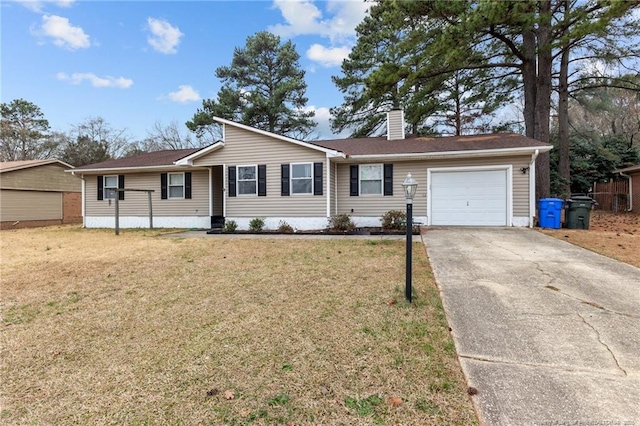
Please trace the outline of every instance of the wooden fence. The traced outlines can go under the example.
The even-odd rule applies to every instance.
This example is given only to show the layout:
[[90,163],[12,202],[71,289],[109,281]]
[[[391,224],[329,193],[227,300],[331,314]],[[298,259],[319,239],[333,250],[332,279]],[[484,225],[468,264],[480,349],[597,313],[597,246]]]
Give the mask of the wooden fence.
[[590,195],[596,200],[598,204],[595,208],[600,210],[616,212],[622,212],[627,211],[629,200],[629,184],[628,180],[618,180],[620,181],[600,182],[595,182],[593,186],[592,193]]

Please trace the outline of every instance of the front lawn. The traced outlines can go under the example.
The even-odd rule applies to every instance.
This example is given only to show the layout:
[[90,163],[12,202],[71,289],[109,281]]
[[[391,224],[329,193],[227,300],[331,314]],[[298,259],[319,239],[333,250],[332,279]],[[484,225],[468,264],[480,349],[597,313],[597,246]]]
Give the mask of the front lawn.
[[0,232],[2,265],[2,424],[167,424],[210,425],[277,424],[402,424],[409,425],[476,424],[476,420],[423,245],[414,243],[414,304],[408,306],[403,300],[404,276],[404,241],[197,239],[181,239],[157,236],[158,232],[124,230],[118,238],[110,230],[84,230],[73,226]]

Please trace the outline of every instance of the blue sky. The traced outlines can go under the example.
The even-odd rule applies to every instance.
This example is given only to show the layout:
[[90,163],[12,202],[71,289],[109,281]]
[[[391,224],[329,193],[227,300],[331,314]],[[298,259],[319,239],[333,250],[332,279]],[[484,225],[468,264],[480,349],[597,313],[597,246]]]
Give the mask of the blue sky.
[[102,117],[115,128],[126,128],[132,140],[143,139],[157,120],[165,125],[173,121],[183,125],[201,104],[202,99],[215,98],[221,83],[214,75],[217,67],[230,64],[234,48],[244,46],[247,37],[263,30],[268,30],[294,42],[301,57],[300,64],[306,72],[308,106],[316,111],[319,138],[332,138],[328,125],[328,109],[342,103],[342,95],[331,81],[331,75],[339,74],[341,61],[349,52],[355,41],[354,27],[364,18],[368,5],[361,0],[323,1],[300,0],[227,1],[124,1],[22,0],[1,2],[1,57],[0,99],[4,103],[21,97],[39,106],[54,130],[65,131],[89,117]]

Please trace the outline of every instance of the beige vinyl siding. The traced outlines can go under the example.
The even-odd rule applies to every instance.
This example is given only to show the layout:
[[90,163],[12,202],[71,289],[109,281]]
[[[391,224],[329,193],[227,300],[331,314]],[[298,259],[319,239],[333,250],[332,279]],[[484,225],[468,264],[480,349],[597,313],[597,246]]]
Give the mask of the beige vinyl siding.
[[81,180],[77,177],[65,172],[66,168],[55,164],[49,164],[40,166],[5,172],[0,174],[0,186],[4,189],[13,189],[43,191],[81,192]]
[[529,167],[531,156],[525,157],[512,158],[513,170],[513,216],[518,217],[529,217],[529,204],[530,199],[529,194],[529,170],[526,174],[522,173],[520,169],[524,167]]
[[[161,199],[161,172],[125,174],[125,188],[130,189],[153,189],[152,200],[153,216],[209,216],[209,170],[192,170],[192,199]],[[90,216],[113,216],[115,212],[115,200],[97,200],[97,175],[85,175],[86,183],[86,208],[85,215]],[[126,191],[124,200],[119,201],[120,215],[125,216],[148,216],[148,196],[146,192]]]
[[63,216],[62,193],[58,192],[29,191],[17,190],[8,190],[2,189],[0,192],[0,221],[55,220],[61,220]]
[[388,133],[387,138],[390,140],[395,140],[404,139],[404,112],[401,110],[392,110],[387,113],[388,129]]
[[[350,164],[338,164],[338,213],[347,213],[356,216],[379,216],[390,210],[404,210],[406,206],[402,184],[408,172],[417,180],[418,186],[413,206],[414,216],[427,216],[427,168],[505,165],[513,164],[513,216],[529,217],[529,174],[522,174],[520,168],[529,166],[530,156],[519,156],[517,157],[502,157],[413,161],[395,162],[393,170],[393,196],[372,195],[366,196],[350,196],[349,186],[350,176]],[[382,164],[378,162],[369,164]]]
[[[230,197],[226,193],[226,217],[315,217],[326,216],[326,174],[328,173],[326,165],[326,156],[323,152],[231,126],[225,124],[225,147],[193,161],[195,166],[225,165],[225,181],[228,179],[228,166],[266,164],[267,196],[242,196]],[[281,196],[281,164],[302,163],[316,163],[323,162],[323,195],[299,195]]]

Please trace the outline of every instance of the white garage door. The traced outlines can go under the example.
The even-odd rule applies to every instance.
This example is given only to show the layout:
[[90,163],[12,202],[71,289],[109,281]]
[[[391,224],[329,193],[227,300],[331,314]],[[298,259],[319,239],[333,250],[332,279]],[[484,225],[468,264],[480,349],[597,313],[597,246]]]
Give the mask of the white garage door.
[[507,169],[499,170],[457,171],[432,171],[430,175],[431,179],[431,225],[491,226],[506,226],[508,208]]

